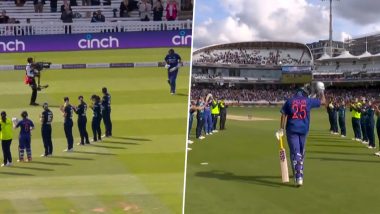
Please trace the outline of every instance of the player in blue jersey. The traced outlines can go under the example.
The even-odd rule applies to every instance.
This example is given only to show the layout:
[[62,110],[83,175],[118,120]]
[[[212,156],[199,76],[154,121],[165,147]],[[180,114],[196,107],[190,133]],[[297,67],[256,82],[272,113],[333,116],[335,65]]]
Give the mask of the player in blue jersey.
[[111,96],[108,92],[108,91],[106,87],[103,87],[102,90],[103,96],[101,102],[102,112],[102,116],[105,128],[105,137],[111,137],[112,135],[112,131],[111,112]]
[[87,105],[84,101],[83,95],[78,97],[79,103],[79,104],[75,109],[74,107],[74,111],[78,116],[77,123],[80,136],[80,143],[77,144],[80,145],[90,144],[89,138],[87,130],[87,116],[86,118]]
[[53,114],[51,110],[49,109],[48,104],[49,103],[44,103],[43,106],[44,111],[41,113],[40,120],[42,124],[41,127],[41,134],[44,146],[45,151],[44,154],[41,155],[41,157],[46,157],[51,156],[53,151],[52,136],[52,127],[51,125],[53,121]]
[[72,105],[70,104],[69,99],[68,97],[64,97],[64,104],[60,109],[63,114],[64,120],[64,130],[67,141],[67,149],[64,150],[64,152],[72,152],[73,150],[73,144],[74,142],[72,130],[73,126],[73,119],[72,121],[73,112],[74,110]]
[[205,137],[201,135],[203,127],[204,127],[204,107],[205,109],[204,99],[203,97],[199,97],[196,104],[197,112],[197,119],[196,134],[196,138],[200,140],[204,139]]
[[170,49],[168,53],[169,54],[165,56],[166,67],[168,70],[168,82],[170,86],[170,92],[173,96],[175,94],[176,90],[176,80],[179,69],[179,66],[182,65],[181,58],[173,49]]
[[204,103],[204,110],[203,114],[204,118],[204,129],[205,135],[212,135],[213,133],[213,122],[212,118],[211,109],[212,101],[213,99],[211,94],[209,94],[206,98],[205,102]]
[[93,112],[92,125],[91,123],[93,134],[93,142],[101,141],[101,119],[102,121],[101,106],[100,97],[96,95],[92,95],[91,99],[92,103],[93,104],[89,107],[93,110]]
[[34,128],[34,123],[29,119],[28,118],[28,113],[24,110],[21,114],[22,120],[20,121],[15,120],[14,127],[15,128],[20,128],[19,141],[19,158],[18,162],[24,162],[24,153],[26,149],[27,157],[27,162],[33,161],[32,160],[31,141],[31,132]]
[[322,105],[324,105],[326,101],[324,93],[324,86],[317,89],[317,94],[318,98],[309,98],[309,92],[310,90],[305,87],[298,89],[295,95],[291,98],[286,101],[281,110],[281,126],[279,131],[280,135],[283,135],[286,124],[286,134],[288,143],[294,178],[297,186],[301,186],[303,183],[303,165],[305,152],[305,148],[306,138],[309,131],[310,119],[310,112],[312,108],[318,108]]
[[369,149],[374,149],[376,148],[375,141],[375,117],[376,107],[373,102],[372,100],[369,100],[367,104],[368,107],[367,108],[366,112],[367,120],[365,126],[366,124],[366,129],[368,141],[369,145],[368,146]]

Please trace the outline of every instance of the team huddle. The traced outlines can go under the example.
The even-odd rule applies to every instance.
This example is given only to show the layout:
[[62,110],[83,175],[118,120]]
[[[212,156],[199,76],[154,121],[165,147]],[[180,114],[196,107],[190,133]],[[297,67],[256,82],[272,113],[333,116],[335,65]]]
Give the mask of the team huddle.
[[[16,118],[8,119],[6,111],[1,111],[0,132],[0,138],[2,142],[2,147],[4,159],[2,166],[12,166],[11,143],[13,138],[12,129],[20,128],[19,139],[19,155],[18,162],[28,162],[32,161],[31,139],[31,133],[35,126],[33,121],[28,118],[28,112],[24,110],[21,114],[21,119]],[[72,131],[73,125],[73,114],[77,113],[77,123],[80,135],[80,141],[78,145],[90,144],[89,136],[86,128],[87,124],[87,118],[86,114],[87,106],[82,95],[78,97],[79,104],[76,106],[71,105],[69,97],[63,97],[64,104],[60,107],[64,120],[64,131],[67,142],[67,148],[63,152],[72,152],[74,145],[74,139]],[[103,137],[112,137],[111,106],[111,97],[106,87],[102,88],[103,98],[95,94],[91,96],[91,103],[90,107],[93,112],[92,122],[93,142],[101,141]],[[42,139],[45,151],[40,157],[47,157],[52,156],[53,152],[52,129],[52,124],[54,116],[52,111],[49,108],[49,104],[45,102],[42,106],[44,111],[40,114],[41,130]],[[101,127],[101,121],[103,120],[105,128],[105,135],[102,136]],[[26,151],[26,159],[24,156]]]
[[[380,113],[379,106],[371,99],[366,99],[365,97],[361,97],[359,101],[359,98],[352,99],[348,107],[351,114],[352,121],[352,125],[354,136],[353,140],[360,142],[367,145],[369,149],[376,149],[375,140],[375,124],[380,143]],[[346,129],[345,118],[347,106],[343,98],[335,98],[331,97],[329,103],[327,107],[327,111],[329,119],[330,126],[330,130],[332,134],[339,134],[339,129],[340,127],[341,136],[346,138]],[[380,152],[376,152],[375,155],[380,156]],[[377,122],[375,123],[375,114],[377,117]]]

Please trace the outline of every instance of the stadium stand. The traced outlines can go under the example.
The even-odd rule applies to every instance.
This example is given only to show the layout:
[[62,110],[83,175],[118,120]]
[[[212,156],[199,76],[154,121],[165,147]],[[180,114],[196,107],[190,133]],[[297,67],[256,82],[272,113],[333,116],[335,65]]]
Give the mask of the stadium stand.
[[[42,13],[36,13],[34,7],[33,1],[26,1],[23,6],[17,6],[14,1],[0,1],[0,10],[6,11],[6,15],[10,18],[8,24],[0,24],[0,35],[6,36],[13,35],[29,35],[52,34],[60,34],[65,33],[65,26],[72,25],[72,29],[71,33],[106,32],[144,31],[163,30],[191,29],[192,11],[183,11],[184,16],[180,10],[175,21],[166,21],[166,7],[168,2],[173,0],[162,0],[163,9],[162,14],[162,21],[153,21],[153,7],[157,0],[152,0],[153,6],[149,7],[148,15],[150,21],[142,22],[140,14],[139,7],[141,0],[129,0],[129,2],[133,2],[135,6],[134,5],[125,17],[120,17],[120,7],[122,0],[114,0],[112,1],[102,0],[99,5],[92,6],[82,5],[85,1],[77,1],[78,6],[70,6],[73,18],[73,23],[62,23],[61,16],[61,9],[65,2],[62,0],[57,1],[58,12],[51,12],[50,4],[50,0],[47,0]],[[105,22],[91,23],[93,12],[101,11],[105,18]],[[176,3],[180,4],[180,0]],[[178,5],[178,8],[182,7]]]
[[298,49],[246,49],[241,48],[237,49],[228,49],[212,50],[205,52],[201,54],[194,55],[195,62],[215,63],[224,64],[244,64],[267,65],[299,65],[306,64],[306,62],[302,60],[302,51]]
[[[216,98],[224,98],[228,102],[241,102],[245,103],[250,102],[254,102],[264,104],[268,104],[272,103],[274,104],[283,102],[287,99],[294,95],[295,91],[295,86],[289,85],[258,85],[247,87],[242,85],[238,87],[220,86],[210,85],[197,85],[196,87],[192,87],[191,93],[191,97],[193,100],[200,96],[204,96],[209,93],[213,94]],[[354,98],[358,98],[363,96],[369,99],[380,100],[380,92],[376,86],[368,87],[359,86],[357,87],[344,88],[340,87],[333,87],[327,88],[326,93],[326,97],[339,97],[344,99],[348,103]]]

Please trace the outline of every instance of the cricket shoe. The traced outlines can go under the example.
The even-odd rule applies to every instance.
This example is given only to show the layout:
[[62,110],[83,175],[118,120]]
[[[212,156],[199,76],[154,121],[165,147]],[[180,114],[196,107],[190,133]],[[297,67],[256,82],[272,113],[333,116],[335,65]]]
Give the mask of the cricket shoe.
[[40,157],[48,157],[48,155],[42,154],[41,153]]
[[341,135],[342,139],[343,138],[347,137],[345,135]]
[[13,165],[12,162],[8,162],[6,165],[7,167],[11,167]]
[[213,135],[213,132],[210,132],[209,135]]
[[339,133],[337,132],[332,133],[335,135],[339,135]]
[[373,154],[376,156],[379,156],[380,158],[380,151],[377,152]]
[[206,138],[203,136],[201,136],[197,139],[202,140]]
[[353,138],[350,140],[355,141],[356,141],[356,138]]
[[371,149],[375,149],[377,148],[373,146],[369,146],[367,148]]
[[218,132],[218,130],[214,130],[211,132],[216,133]]
[[297,178],[296,181],[296,186],[299,187],[303,185],[303,178]]
[[188,140],[188,144],[193,144],[194,142],[192,140]]
[[368,145],[370,143],[366,141],[361,141],[362,144]]
[[32,162],[32,158],[29,158],[25,161],[28,162]]
[[5,167],[7,165],[5,164],[1,164],[1,167]]
[[187,148],[188,151],[191,151],[193,149],[191,148]]
[[206,133],[206,135],[209,135],[209,133]]
[[74,151],[73,148],[71,149],[66,149],[62,151],[64,152],[73,152]]
[[82,146],[86,145],[83,143],[77,143],[77,145]]
[[24,159],[18,159],[17,162],[24,162]]

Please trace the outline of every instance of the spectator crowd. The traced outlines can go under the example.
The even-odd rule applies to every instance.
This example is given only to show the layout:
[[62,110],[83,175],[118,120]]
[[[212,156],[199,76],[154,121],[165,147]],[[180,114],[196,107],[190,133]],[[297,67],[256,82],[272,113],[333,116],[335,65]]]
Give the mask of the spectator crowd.
[[[191,98],[195,99],[201,96],[204,96],[210,93],[217,97],[223,97],[226,101],[249,102],[256,102],[260,101],[273,102],[281,102],[291,97],[295,94],[295,87],[271,86],[258,86],[255,88],[246,88],[222,87],[209,86],[211,87],[197,85],[191,89]],[[326,89],[326,97],[337,97],[342,98],[348,103],[353,99],[359,97],[364,96],[370,99],[380,100],[380,92],[377,87],[364,88],[366,87],[344,88],[337,88],[331,87]]]
[[[242,64],[265,65],[273,65],[271,66],[279,65],[298,65],[305,64],[305,61],[302,60],[302,57],[298,58],[291,56],[291,53],[284,49],[273,49],[267,50],[267,53],[263,53],[260,49],[252,49],[236,48],[234,49],[212,50],[207,50],[196,57],[195,62],[204,63],[234,64]],[[301,51],[300,49],[295,51]]]
[[[168,21],[173,21],[177,19],[180,8],[176,0],[166,0],[165,8],[163,0],[121,0],[119,8],[113,8],[113,17],[116,18],[119,14],[119,17],[130,17],[132,11],[138,12],[141,21],[162,21],[164,17]],[[73,19],[82,17],[81,11],[73,11],[72,7],[79,6],[111,6],[111,0],[82,0],[81,5],[78,4],[77,0],[63,0],[63,4],[58,9],[58,0],[49,0],[51,13],[61,12],[61,19],[63,23],[72,23]],[[34,13],[44,13],[44,8],[47,3],[45,0],[33,0]],[[105,17],[99,9],[92,14],[91,22],[104,22],[106,21]],[[0,16],[0,24],[16,23],[6,15],[6,10],[2,10]],[[15,0],[15,5],[18,7],[24,7],[26,0]],[[91,13],[88,12],[83,16],[90,17]],[[164,16],[164,10],[166,15]]]

